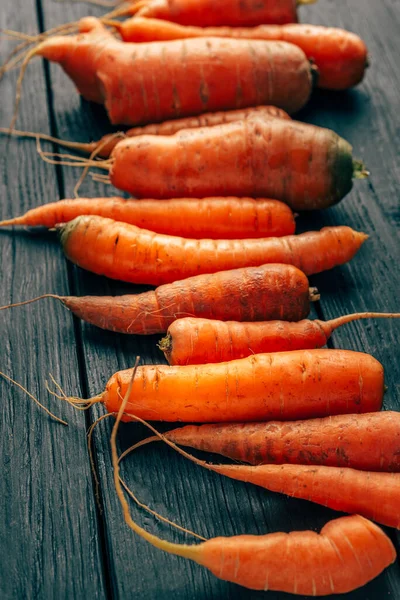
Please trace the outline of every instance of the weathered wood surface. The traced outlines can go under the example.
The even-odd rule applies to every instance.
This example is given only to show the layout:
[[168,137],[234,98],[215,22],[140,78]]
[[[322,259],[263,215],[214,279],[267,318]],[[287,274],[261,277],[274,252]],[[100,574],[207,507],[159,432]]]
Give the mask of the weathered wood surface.
[[[174,596],[178,599],[251,598],[267,597],[220,581],[200,567],[161,553],[138,539],[124,525],[112,483],[109,446],[110,422],[101,423],[95,435],[95,457],[100,481],[101,515],[96,511],[84,433],[86,426],[104,412],[98,407],[86,415],[52,401],[50,406],[70,422],[68,429],[51,422],[22,393],[1,382],[3,418],[2,422],[3,491],[1,501],[0,553],[1,557],[1,598],[132,598],[153,599]],[[400,175],[398,133],[398,103],[400,84],[398,69],[400,12],[395,0],[365,0],[361,9],[359,0],[320,0],[319,4],[302,9],[302,21],[349,27],[364,37],[371,51],[371,65],[366,81],[357,90],[344,94],[319,92],[299,118],[334,129],[349,140],[371,170],[370,180],[356,183],[354,190],[337,208],[301,219],[299,228],[306,229],[345,223],[372,236],[352,264],[314,278],[323,296],[316,310],[323,319],[358,310],[398,310],[399,259],[398,242]],[[290,499],[218,477],[190,464],[160,445],[141,450],[123,466],[124,475],[139,496],[158,511],[205,536],[226,535],[320,527],[336,513],[306,502]],[[138,353],[146,364],[163,360],[155,345],[156,339],[113,335],[73,321],[68,313],[48,300],[26,308],[0,314],[2,369],[49,403],[43,386],[49,369],[69,394],[95,395],[115,370],[131,366]],[[116,294],[133,288],[99,278],[66,264],[52,236],[2,234],[0,239],[2,261],[0,294],[2,304],[47,292],[87,294]],[[43,66],[38,60],[28,69],[18,127],[49,132],[57,136],[85,141],[96,138],[110,129],[102,111],[80,100],[72,84],[58,66]],[[2,140],[1,145],[1,212],[5,216],[21,212],[32,206],[72,194],[79,171],[41,164],[32,142]],[[352,323],[334,334],[332,345],[370,352],[386,366],[386,407],[399,409],[400,366],[397,355],[398,322]],[[1,26],[31,32],[102,11],[84,4],[2,0],[6,7],[0,12]],[[400,599],[400,571],[398,562],[372,583],[347,597],[356,600]],[[1,126],[11,119],[15,78],[9,76],[2,83]],[[134,513],[149,530],[176,540],[185,540],[144,513]],[[137,424],[121,428],[121,447],[126,447],[145,433]],[[82,190],[89,195],[112,194],[111,190],[87,180]],[[268,598],[279,600],[292,596],[270,592]],[[2,56],[12,47],[2,41]],[[388,532],[398,544],[397,534]]]

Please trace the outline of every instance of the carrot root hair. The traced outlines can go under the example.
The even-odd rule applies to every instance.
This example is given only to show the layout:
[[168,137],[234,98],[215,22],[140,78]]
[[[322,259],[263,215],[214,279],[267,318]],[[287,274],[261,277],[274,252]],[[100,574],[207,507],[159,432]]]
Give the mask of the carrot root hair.
[[71,397],[67,396],[63,390],[60,385],[55,379],[50,372],[49,377],[54,386],[56,387],[57,391],[51,390],[49,385],[46,380],[46,388],[49,394],[57,398],[58,399],[66,402],[78,410],[87,410],[95,404],[102,402],[102,396],[101,394],[88,399],[84,399],[77,397]]
[[297,0],[297,4],[298,6],[305,5],[309,5],[314,4],[319,0]]
[[[120,132],[116,132],[116,133],[112,135],[98,144],[96,148],[92,152],[87,160],[87,164],[84,169],[76,184],[75,185],[73,190],[75,198],[79,198],[79,190],[85,179],[91,166],[95,163],[96,164],[95,160],[97,156],[105,146],[109,144],[113,140],[121,137],[121,134]],[[125,137],[123,133],[122,137]]]
[[20,389],[30,398],[49,416],[54,420],[59,423],[64,424],[62,425],[68,426],[68,423],[55,415],[48,409],[32,394],[21,384],[16,381],[9,376],[4,373],[0,371],[0,376]]
[[[82,152],[86,154],[90,154],[93,149],[93,145],[90,143],[84,143],[65,140],[46,134],[26,131],[6,128],[0,127],[0,133],[23,138],[30,138],[37,139],[50,142],[65,148],[71,149]],[[121,131],[121,137],[124,137],[124,135]]]
[[362,313],[354,313],[346,315],[341,316],[337,318],[333,319],[328,322],[332,330],[333,331],[345,324],[356,321],[364,319],[395,319],[400,318],[400,313],[389,313],[367,312]]
[[[0,307],[0,311],[8,309],[22,306],[31,304],[46,298],[50,298],[58,300],[63,304],[64,297],[53,294],[48,293],[28,300],[10,304]],[[0,222],[0,226],[8,224],[12,224],[13,219],[8,221],[4,221]]]

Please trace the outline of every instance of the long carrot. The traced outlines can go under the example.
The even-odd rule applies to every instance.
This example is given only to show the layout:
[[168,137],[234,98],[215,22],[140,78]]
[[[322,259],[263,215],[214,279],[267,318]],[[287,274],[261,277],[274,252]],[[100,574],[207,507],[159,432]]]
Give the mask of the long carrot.
[[368,236],[346,227],[325,228],[318,232],[310,232],[295,236],[239,240],[196,240],[159,234],[124,223],[97,216],[80,216],[61,228],[61,241],[65,254],[72,262],[89,271],[127,282],[158,285],[201,274],[270,263],[292,264],[308,275],[329,269],[347,262],[354,256]]
[[83,198],[62,200],[34,208],[21,216],[0,222],[0,227],[12,225],[54,227],[59,223],[66,223],[82,215],[96,215],[117,220],[161,233],[198,239],[207,238],[216,239],[220,238],[227,239],[266,237],[272,236],[276,237],[293,234],[295,230],[295,220],[291,209],[282,202],[268,199],[236,198],[172,199],[163,201],[147,199],[141,200],[127,200],[117,197],[109,198]]
[[[292,321],[299,320],[308,315],[310,308],[310,302],[319,299],[316,288],[309,288],[307,277],[298,269],[290,265],[270,265],[219,272],[208,275],[201,275],[161,286],[155,290],[139,294],[114,297],[100,297],[90,296],[78,297],[47,294],[41,297],[50,297],[60,301],[79,318],[100,328],[130,334],[151,334],[165,332],[173,321],[184,315],[192,315],[202,317],[219,319],[250,320],[280,319]],[[33,299],[10,306],[26,305],[39,299]]]
[[257,116],[264,118],[280,118],[288,120],[292,118],[284,111],[274,106],[257,106],[248,108],[234,110],[206,113],[196,116],[174,119],[132,128],[118,134],[106,134],[100,140],[86,143],[69,141],[44,134],[25,131],[14,130],[10,131],[9,128],[0,128],[0,132],[20,137],[26,137],[46,140],[55,143],[60,146],[76,150],[89,155],[95,153],[97,157],[108,158],[118,142],[125,137],[137,137],[141,135],[172,135],[178,131],[185,129],[196,129],[202,127],[208,127],[241,120],[245,120]]
[[[272,419],[289,420],[333,415],[372,412],[381,409],[384,390],[382,365],[370,355],[351,351],[333,350],[311,350],[284,353],[262,354],[230,362],[210,365],[183,366],[149,365],[139,367],[131,390],[123,419],[127,421],[132,420],[131,414],[146,420],[175,421],[206,423],[263,421]],[[122,399],[128,390],[132,376],[132,369],[115,373],[106,384],[105,391],[88,400],[70,400],[80,405],[90,406],[97,402],[102,402],[109,413],[118,413]]]
[[358,514],[384,525],[400,529],[400,473],[382,473],[316,465],[311,466],[284,464],[278,465],[243,466],[239,465],[211,465],[210,470],[234,479],[254,484],[269,490],[297,498],[308,500],[331,508],[352,514]]
[[210,0],[144,0],[127,7],[125,14],[136,14],[141,17],[162,19],[186,25],[211,26],[225,25],[236,26],[252,26],[264,23],[288,23],[297,22],[297,5],[313,4],[317,0],[244,0],[221,0],[217,2]]
[[[31,50],[23,62],[17,93],[17,109],[20,95],[22,78],[28,64],[33,57],[40,56],[59,63],[74,82],[80,93],[88,100],[105,105],[111,122],[117,124],[134,125],[199,114],[204,112],[243,108],[262,104],[275,105],[289,112],[295,112],[305,105],[311,93],[313,80],[310,64],[304,53],[296,46],[282,42],[271,42],[207,38],[136,45],[123,42],[117,39],[95,18],[89,17],[79,22],[80,33],[76,35],[49,37]],[[11,130],[15,123],[14,117]]]
[[400,412],[384,411],[359,415],[340,415],[302,421],[285,422],[273,421],[266,423],[249,423],[207,424],[199,426],[189,425],[166,432],[163,436],[176,444],[223,455],[234,460],[256,465],[265,464],[286,464],[321,465],[339,467],[348,467],[360,470],[390,472],[400,472]]
[[282,41],[288,42],[298,46],[303,50],[309,59],[313,60],[318,68],[319,74],[317,83],[319,87],[336,90],[342,90],[357,85],[363,79],[368,62],[368,49],[360,37],[343,29],[320,26],[295,24],[283,25],[261,25],[251,28],[229,27],[213,27],[207,28],[181,25],[157,19],[134,17],[121,22],[115,20],[114,24],[125,42],[149,42],[212,36],[217,37]]
[[211,320],[188,317],[176,320],[169,328],[166,337],[161,340],[160,347],[171,365],[200,364],[227,361],[259,353],[318,348],[325,346],[332,333],[338,328],[348,323],[363,319],[390,318],[400,318],[400,313],[378,313],[369,312],[345,315],[329,321],[311,320],[304,320],[294,323],[275,321],[252,323]]
[[353,177],[363,177],[366,173],[361,164],[353,160],[351,146],[332,131],[303,123],[278,119],[252,119],[212,127],[180,131],[172,136],[141,136],[120,141],[115,147],[108,162],[96,164],[110,170],[110,181],[118,188],[140,197],[165,198],[172,197],[204,197],[212,195],[228,196],[233,195],[270,197],[285,201],[294,210],[306,210],[326,208],[337,202],[351,190]]
[[319,535],[314,532],[295,532],[288,534],[270,534],[262,536],[237,536],[229,538],[215,538],[198,545],[182,545],[169,542],[147,532],[132,519],[127,501],[124,496],[119,473],[119,463],[116,442],[117,431],[131,391],[133,378],[121,405],[111,436],[111,447],[115,486],[126,524],[141,537],[159,549],[194,561],[208,568],[218,577],[252,589],[285,591],[300,594],[325,595],[336,592],[345,593],[363,585],[372,579],[396,559],[396,553],[390,540],[377,526],[359,516],[344,517],[328,523]]

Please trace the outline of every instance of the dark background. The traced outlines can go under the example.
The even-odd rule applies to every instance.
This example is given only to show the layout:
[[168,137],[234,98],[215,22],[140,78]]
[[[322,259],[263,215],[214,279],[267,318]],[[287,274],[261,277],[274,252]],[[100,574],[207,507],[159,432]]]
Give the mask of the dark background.
[[[31,306],[0,313],[0,367],[70,422],[68,429],[51,421],[22,392],[0,380],[1,489],[0,494],[0,597],[4,600],[28,599],[139,598],[146,600],[175,596],[176,600],[230,598],[284,600],[288,595],[271,592],[266,596],[218,580],[203,568],[154,549],[126,528],[113,487],[109,447],[110,421],[100,425],[95,436],[95,457],[99,475],[102,513],[97,510],[86,444],[86,429],[104,411],[100,407],[83,414],[48,397],[44,383],[50,371],[68,393],[85,397],[98,393],[115,370],[131,366],[138,353],[146,363],[163,361],[155,345],[156,339],[114,335],[77,322],[63,307],[49,299]],[[357,182],[351,194],[338,207],[300,219],[300,229],[320,228],[325,225],[346,224],[368,233],[371,237],[351,264],[311,279],[323,295],[315,309],[318,317],[328,319],[348,312],[369,310],[398,311],[399,265],[398,239],[399,211],[399,113],[400,81],[399,77],[400,15],[398,0],[322,0],[316,5],[300,9],[301,21],[347,27],[364,37],[370,49],[371,63],[365,83],[349,93],[316,92],[309,106],[298,117],[303,120],[330,127],[349,140],[372,172],[369,180]],[[322,507],[270,493],[208,473],[157,444],[140,451],[122,466],[124,475],[139,497],[158,511],[206,536],[258,533],[320,527],[336,514]],[[0,233],[0,305],[51,292],[62,294],[114,294],[133,289],[80,271],[66,262],[54,235]],[[71,83],[60,68],[36,59],[27,70],[17,127],[82,141],[96,139],[108,130],[103,111],[80,100]],[[38,204],[70,196],[80,171],[51,166],[38,159],[34,142],[0,138],[0,208],[2,218],[17,215]],[[350,324],[333,335],[333,346],[370,352],[385,365],[387,389],[385,408],[399,409],[398,322],[378,321]],[[51,0],[1,0],[0,26],[32,33],[90,14],[102,14],[102,8]],[[352,600],[400,599],[400,573],[398,561],[372,583],[347,597]],[[13,72],[0,83],[0,125],[7,126],[12,117],[16,77]],[[133,514],[150,531],[177,541],[189,541],[141,511]],[[145,433],[138,425],[129,425],[121,428],[121,447],[126,447]],[[88,179],[80,193],[92,196],[113,193]],[[0,37],[1,61],[16,43]],[[388,531],[398,548],[398,532]]]

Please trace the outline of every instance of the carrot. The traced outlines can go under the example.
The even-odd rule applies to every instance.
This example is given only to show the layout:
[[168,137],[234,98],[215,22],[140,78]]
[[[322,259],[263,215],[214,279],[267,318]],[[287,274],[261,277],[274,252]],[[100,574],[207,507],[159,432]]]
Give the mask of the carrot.
[[86,143],[69,141],[44,134],[25,131],[14,130],[10,132],[9,128],[0,128],[0,132],[22,137],[37,138],[53,142],[60,146],[73,149],[89,155],[93,153],[102,158],[108,158],[119,140],[128,137],[136,137],[142,135],[171,135],[183,129],[193,129],[218,125],[259,116],[263,118],[279,118],[291,120],[290,116],[284,111],[274,106],[257,106],[248,108],[220,112],[206,113],[196,116],[170,120],[159,123],[154,123],[140,127],[134,127],[118,134],[106,134],[100,140]]
[[282,202],[268,199],[236,198],[172,199],[163,201],[147,199],[141,200],[126,200],[122,198],[82,198],[71,200],[63,200],[34,208],[21,216],[0,222],[0,226],[18,225],[25,226],[41,226],[53,229],[56,224],[68,222],[82,215],[97,215],[132,224],[142,228],[151,229],[159,233],[195,238],[218,238],[231,239],[240,238],[275,237],[293,234],[295,230],[295,218],[289,207]]
[[[146,420],[195,422],[200,423],[240,422],[263,421],[273,419],[288,420],[317,417],[338,414],[374,412],[381,408],[384,390],[382,365],[370,355],[356,352],[328,349],[257,355],[234,361],[210,365],[183,366],[149,365],[139,367],[131,390],[123,420],[132,421],[131,414]],[[109,413],[117,413],[130,384],[132,369],[115,373],[106,384],[105,391],[91,399],[75,402],[89,407],[95,402],[102,402]]]
[[[123,42],[117,39],[95,18],[89,17],[80,21],[78,35],[49,37],[34,47],[24,59],[17,90],[17,109],[19,100],[23,75],[30,60],[37,55],[54,62],[58,62],[74,82],[79,92],[88,100],[105,105],[111,122],[117,124],[133,125],[161,121],[168,119],[227,109],[238,109],[263,104],[276,106],[290,112],[295,112],[304,106],[310,97],[313,81],[311,65],[303,52],[296,46],[282,42],[271,42],[207,38],[136,45]],[[10,128],[15,125],[15,117]]]
[[100,328],[123,333],[144,335],[165,332],[173,321],[183,315],[192,315],[203,317],[220,319],[251,320],[280,319],[293,321],[302,319],[309,313],[311,301],[320,299],[316,288],[309,288],[307,277],[295,267],[288,265],[275,265],[271,264],[258,267],[239,269],[194,277],[161,286],[155,290],[133,295],[127,295],[116,297],[102,297],[88,296],[80,297],[46,294],[39,298],[22,302],[12,306],[28,304],[44,297],[54,298],[60,301],[79,318]]
[[278,119],[253,119],[211,127],[180,131],[172,136],[141,136],[120,141],[115,147],[108,162],[102,166],[110,171],[110,183],[134,196],[158,198],[220,195],[225,196],[234,195],[270,197],[284,201],[294,210],[306,210],[326,208],[337,202],[351,190],[353,177],[359,178],[367,175],[360,162],[353,161],[351,145],[332,131],[303,123]]
[[124,14],[136,14],[140,17],[163,19],[184,25],[213,26],[223,25],[238,26],[252,26],[264,23],[288,23],[297,22],[297,5],[313,4],[317,0],[260,0],[220,0],[216,2],[212,0],[143,0],[127,8]]
[[330,28],[322,26],[296,24],[282,25],[261,25],[250,28],[228,27],[212,27],[208,28],[191,26],[184,26],[156,19],[134,17],[121,22],[117,21],[113,22],[118,30],[123,40],[127,42],[149,42],[200,37],[219,37],[245,39],[252,39],[289,42],[301,48],[309,59],[314,61],[319,71],[319,75],[317,83],[319,87],[336,90],[342,90],[356,85],[362,81],[368,62],[368,50],[362,39],[353,33],[337,28]]
[[166,552],[192,560],[208,568],[218,577],[252,589],[285,591],[299,594],[326,595],[333,592],[344,593],[362,586],[380,573],[396,559],[396,552],[389,538],[377,526],[357,515],[338,519],[327,523],[319,535],[314,532],[296,532],[288,534],[269,534],[262,536],[236,536],[229,538],[214,538],[198,545],[182,545],[169,542],[147,532],[132,519],[127,501],[124,497],[119,472],[119,463],[116,444],[116,435],[132,388],[133,378],[121,404],[111,436],[111,449],[115,488],[122,508],[125,521],[134,532],[154,546]]
[[231,459],[256,465],[263,464],[294,464],[345,467],[361,470],[389,472],[400,472],[400,413],[391,411],[356,415],[340,415],[302,421],[287,422],[208,424],[198,426],[190,425],[167,432],[163,436],[176,444],[208,452],[218,453]]
[[348,261],[353,257],[367,238],[366,234],[357,232],[348,227],[327,227],[318,232],[310,232],[295,236],[239,240],[196,240],[159,234],[124,223],[97,216],[81,216],[61,227],[61,244],[68,259],[86,270],[112,278],[128,282],[158,285],[200,274],[270,263],[292,264],[308,275],[332,268]]
[[311,466],[285,464],[280,465],[243,466],[239,465],[211,465],[210,470],[234,479],[254,484],[269,490],[297,498],[308,500],[336,510],[353,514],[358,514],[384,525],[400,529],[400,473],[381,473],[344,468],[321,466],[317,465]]
[[362,319],[383,318],[400,318],[400,313],[373,313],[369,312],[346,315],[326,322],[318,320],[304,320],[294,323],[275,321],[253,323],[224,321],[201,319],[188,317],[176,320],[169,328],[166,337],[162,339],[159,346],[164,353],[169,363],[173,365],[201,364],[227,361],[259,353],[318,348],[325,346],[333,332],[342,325]]

